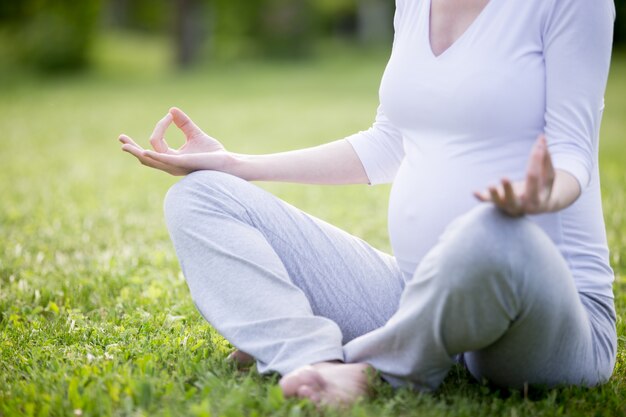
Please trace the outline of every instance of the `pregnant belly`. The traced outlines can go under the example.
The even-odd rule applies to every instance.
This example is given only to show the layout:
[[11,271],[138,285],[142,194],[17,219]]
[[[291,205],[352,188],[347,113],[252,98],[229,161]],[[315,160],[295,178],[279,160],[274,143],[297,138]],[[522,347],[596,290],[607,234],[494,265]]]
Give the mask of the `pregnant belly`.
[[457,217],[469,211],[479,203],[473,196],[471,192],[481,189],[487,185],[485,178],[488,174],[481,172],[475,167],[462,167],[456,166],[452,169],[432,161],[421,161],[418,168],[414,166],[406,159],[399,169],[391,191],[388,224],[391,244],[400,268],[407,277],[412,275],[422,258],[435,244],[448,225]]

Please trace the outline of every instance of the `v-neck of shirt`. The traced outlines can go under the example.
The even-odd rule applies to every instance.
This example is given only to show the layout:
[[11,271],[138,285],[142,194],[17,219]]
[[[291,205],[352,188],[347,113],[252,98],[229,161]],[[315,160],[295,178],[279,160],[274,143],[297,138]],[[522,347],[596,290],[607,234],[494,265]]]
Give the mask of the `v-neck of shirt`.
[[491,0],[485,5],[481,11],[459,37],[456,38],[444,51],[437,55],[433,51],[430,37],[431,31],[431,20],[432,0],[425,0],[423,14],[425,21],[424,28],[425,26],[425,40],[427,49],[431,58],[438,60],[448,55],[468,38],[472,33],[476,31],[482,20],[484,20],[492,7],[493,3],[498,0]]

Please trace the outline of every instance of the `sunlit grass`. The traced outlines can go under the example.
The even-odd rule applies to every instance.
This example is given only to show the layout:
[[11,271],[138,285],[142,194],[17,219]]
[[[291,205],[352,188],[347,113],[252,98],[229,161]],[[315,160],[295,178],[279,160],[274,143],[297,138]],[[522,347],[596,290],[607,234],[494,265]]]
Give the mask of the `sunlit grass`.
[[[5,88],[0,99],[0,416],[27,415],[227,415],[316,415],[316,410],[304,402],[283,400],[273,378],[238,372],[222,361],[231,347],[204,322],[193,306],[163,223],[161,198],[176,179],[141,167],[120,151],[115,137],[123,131],[145,144],[154,124],[174,104],[186,110],[206,131],[219,138],[235,152],[263,152],[290,149],[325,142],[367,127],[375,114],[379,79],[385,64],[385,52],[366,54],[347,50],[340,57],[309,62],[216,64],[178,75],[166,69],[167,55],[157,44],[124,45],[115,53],[116,38],[109,38],[101,48],[99,67],[90,74],[50,79],[27,77]],[[352,415],[383,416],[407,415],[446,416],[624,415],[626,400],[626,327],[619,318],[620,350],[615,376],[604,388],[532,391],[529,399],[519,392],[503,393],[472,381],[463,370],[455,369],[437,395],[418,395],[381,386],[377,398],[351,409]],[[617,277],[616,292],[619,315],[626,315],[626,227],[623,209],[626,203],[626,149],[622,141],[626,126],[626,56],[618,55],[608,90],[601,153],[606,222]],[[298,206],[364,238],[384,250],[390,250],[386,235],[386,187],[322,187],[273,184],[264,186]],[[171,142],[181,141],[172,131]]]

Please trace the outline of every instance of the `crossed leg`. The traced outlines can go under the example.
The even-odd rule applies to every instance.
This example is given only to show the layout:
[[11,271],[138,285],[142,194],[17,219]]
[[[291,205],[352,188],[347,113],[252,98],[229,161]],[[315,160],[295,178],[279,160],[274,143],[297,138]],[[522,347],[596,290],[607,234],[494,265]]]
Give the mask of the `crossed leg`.
[[[343,348],[346,363],[367,364],[380,371],[385,379],[396,386],[406,385],[422,390],[434,390],[441,383],[457,354],[463,354],[466,365],[473,375],[505,387],[518,388],[527,383],[551,385],[563,384],[594,385],[607,381],[613,369],[615,357],[615,323],[610,300],[578,294],[566,263],[555,246],[540,228],[527,219],[508,218],[491,207],[480,207],[458,219],[448,228],[438,243],[423,260],[404,290],[398,310],[384,326],[348,342]],[[288,395],[300,395],[303,386],[308,397],[331,403],[352,401],[363,392],[357,392],[351,399],[341,394],[331,382],[357,378],[348,364],[333,363],[299,369],[283,377],[281,384]]]
[[165,200],[166,222],[193,299],[199,311],[213,327],[237,348],[255,358],[260,372],[273,371],[286,374],[302,366],[325,361],[344,361],[343,344],[384,324],[397,308],[404,283],[394,258],[375,249],[363,241],[329,224],[306,214],[258,187],[231,175],[212,171],[198,171],[187,176],[171,188]]

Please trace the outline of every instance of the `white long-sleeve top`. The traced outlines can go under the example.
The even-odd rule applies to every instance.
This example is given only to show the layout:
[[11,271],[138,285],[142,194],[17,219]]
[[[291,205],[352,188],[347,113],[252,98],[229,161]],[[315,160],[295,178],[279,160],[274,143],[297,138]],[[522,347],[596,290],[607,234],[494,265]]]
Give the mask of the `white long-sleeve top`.
[[556,213],[531,216],[557,245],[569,266],[579,291],[612,297],[613,272],[610,266],[601,202],[598,166],[598,139],[610,59],[615,10],[612,0],[491,0],[463,35],[438,57],[433,54],[429,40],[430,0],[396,0],[394,47],[380,85],[380,105],[375,123],[370,129],[347,138],[356,151],[372,184],[393,182],[390,200],[388,225],[391,243],[400,267],[407,277],[412,275],[420,261],[452,220],[478,204],[471,193],[498,183],[503,176],[515,181],[524,179],[531,148],[540,133],[545,132],[555,168],[570,172],[580,183],[582,193],[573,205]]

